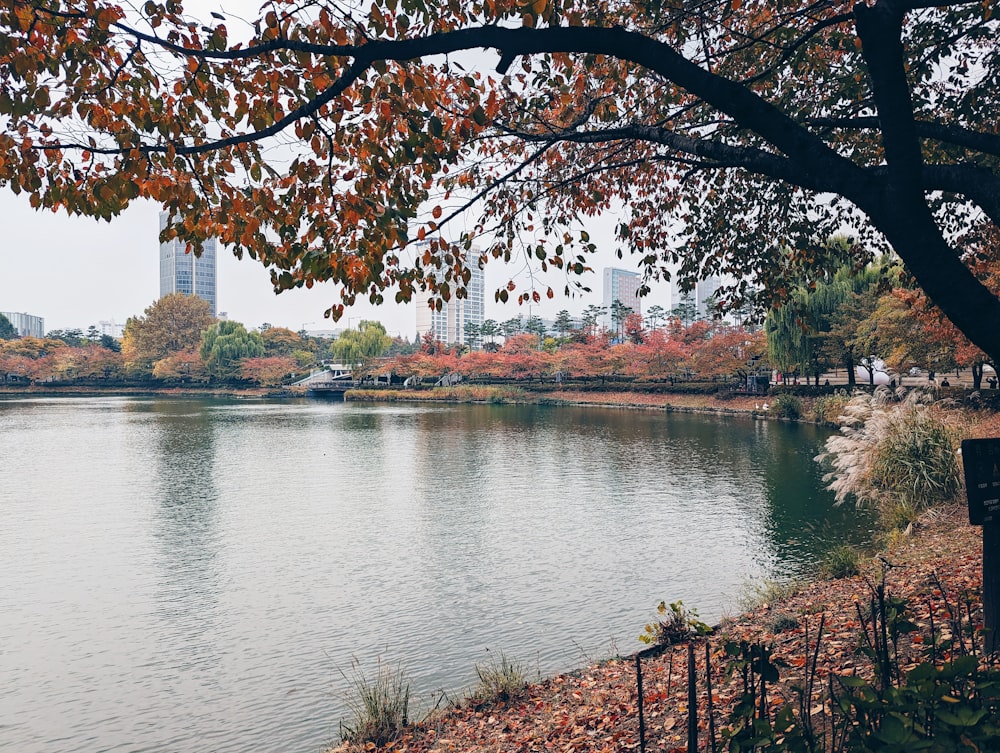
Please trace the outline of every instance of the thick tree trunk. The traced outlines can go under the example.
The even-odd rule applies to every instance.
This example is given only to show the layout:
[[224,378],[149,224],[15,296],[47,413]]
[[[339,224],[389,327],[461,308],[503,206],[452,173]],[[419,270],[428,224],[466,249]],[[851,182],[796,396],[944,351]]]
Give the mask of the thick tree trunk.
[[981,284],[941,237],[937,227],[899,217],[887,235],[909,270],[928,296],[969,340],[980,348],[992,359],[1000,358],[1000,327],[995,323],[1000,322],[1000,300]]
[[945,240],[928,206],[922,181],[924,166],[913,114],[913,105],[906,76],[901,31],[906,5],[892,0],[879,0],[873,5],[858,1],[854,7],[857,31],[862,43],[862,53],[866,61],[880,124],[888,174],[887,185],[880,187],[865,187],[858,192],[861,206],[885,235],[924,291],[965,336],[994,359],[1000,356],[1000,300],[979,282]]

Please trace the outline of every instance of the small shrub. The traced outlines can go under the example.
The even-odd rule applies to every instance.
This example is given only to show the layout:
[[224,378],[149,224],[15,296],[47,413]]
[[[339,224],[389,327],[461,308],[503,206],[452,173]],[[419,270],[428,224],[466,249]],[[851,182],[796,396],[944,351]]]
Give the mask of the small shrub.
[[884,504],[880,510],[882,527],[888,532],[896,531],[903,532],[911,531],[913,526],[917,523],[922,514],[921,510],[915,505],[907,501],[897,501],[899,502]]
[[832,579],[850,577],[859,574],[864,558],[863,554],[853,547],[848,545],[840,545],[828,552],[820,568],[820,574],[824,577]]
[[362,672],[356,659],[350,675],[344,674],[351,689],[346,702],[353,716],[351,721],[340,725],[342,739],[346,742],[362,745],[369,743],[379,747],[398,738],[407,725],[407,718],[410,695],[410,686],[399,667],[395,671],[380,661],[375,679],[370,681]]
[[501,651],[499,658],[493,657],[489,663],[476,665],[476,670],[479,682],[473,694],[476,699],[485,702],[508,701],[517,696],[527,686],[527,679],[524,667],[518,662],[510,660]]
[[661,619],[654,623],[646,624],[643,633],[639,636],[639,640],[647,644],[670,645],[683,641],[695,635],[706,635],[711,633],[711,627],[699,620],[697,610],[685,608],[681,600],[668,604],[663,601],[656,607]]
[[788,394],[780,394],[776,398],[771,410],[778,416],[786,419],[795,420],[799,419],[802,415],[802,402],[800,398],[794,395]]
[[800,624],[799,620],[793,615],[786,613],[782,613],[773,617],[770,621],[768,626],[771,632],[775,634],[798,628]]

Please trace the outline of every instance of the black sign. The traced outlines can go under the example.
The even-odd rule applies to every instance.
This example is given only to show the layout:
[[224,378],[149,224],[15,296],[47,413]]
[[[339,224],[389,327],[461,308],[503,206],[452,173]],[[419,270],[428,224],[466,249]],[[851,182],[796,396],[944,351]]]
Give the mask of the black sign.
[[967,495],[968,499],[970,523],[974,525],[981,525],[987,523],[1000,523],[1000,438],[963,440],[961,446]]

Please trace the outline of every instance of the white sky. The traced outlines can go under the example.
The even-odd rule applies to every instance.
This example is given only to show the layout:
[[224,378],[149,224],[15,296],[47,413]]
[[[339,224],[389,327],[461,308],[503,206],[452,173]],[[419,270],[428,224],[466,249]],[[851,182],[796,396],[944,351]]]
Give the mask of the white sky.
[[[159,297],[158,240],[158,206],[139,201],[111,223],[31,210],[24,195],[16,196],[8,189],[0,187],[0,311],[16,311],[44,317],[46,330],[82,328],[112,319],[123,325],[128,316],[138,315]],[[330,329],[356,325],[361,318],[382,320],[390,334],[413,338],[415,331],[415,305],[401,306],[391,303],[376,308],[365,302],[352,307],[338,325],[323,319],[323,312],[340,299],[333,284],[274,294],[266,268],[251,259],[238,260],[226,249],[218,254],[218,310],[252,328],[265,322],[295,330]],[[562,308],[577,316],[588,304],[601,304],[602,271],[605,266],[635,269],[628,259],[618,262],[608,241],[590,262],[595,271],[586,283],[594,292],[567,300],[561,293],[566,281],[559,271],[544,279],[558,293],[554,299],[528,309],[513,302],[503,305],[495,303],[491,292],[520,270],[521,265],[506,266],[493,260],[486,269],[487,283],[486,317],[502,321],[522,313],[551,318]],[[654,304],[670,307],[668,285],[659,285],[643,302],[643,310]],[[598,223],[610,228],[614,222],[609,219]],[[596,240],[602,235],[598,228],[593,234]]]

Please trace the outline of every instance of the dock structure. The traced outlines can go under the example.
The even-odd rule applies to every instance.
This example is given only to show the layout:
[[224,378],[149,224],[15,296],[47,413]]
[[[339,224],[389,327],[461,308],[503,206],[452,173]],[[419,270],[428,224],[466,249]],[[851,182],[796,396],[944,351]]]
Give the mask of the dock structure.
[[308,393],[323,394],[342,394],[346,391],[356,386],[352,371],[349,367],[341,364],[325,364],[322,368],[313,370],[310,375],[293,383],[292,386],[304,387]]

